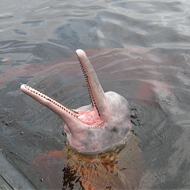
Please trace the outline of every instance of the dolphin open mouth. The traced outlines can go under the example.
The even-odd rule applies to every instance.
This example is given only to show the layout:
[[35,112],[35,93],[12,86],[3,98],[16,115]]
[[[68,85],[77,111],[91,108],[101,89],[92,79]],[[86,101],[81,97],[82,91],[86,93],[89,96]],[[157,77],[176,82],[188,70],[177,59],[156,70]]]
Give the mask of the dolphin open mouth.
[[87,84],[87,86],[91,102],[91,105],[88,105],[78,108],[75,110],[70,109],[53,99],[46,95],[25,84],[21,85],[21,90],[25,93],[33,98],[50,109],[62,118],[65,123],[64,130],[71,145],[76,150],[81,153],[95,153],[109,150],[111,148],[117,147],[123,144],[131,127],[131,124],[129,118],[129,106],[127,100],[123,97],[115,92],[109,91],[105,93],[104,92],[95,72],[88,58],[83,50],[77,50],[76,53]]
[[66,124],[69,124],[71,120],[77,122],[81,122],[89,125],[90,126],[100,126],[103,121],[104,113],[106,110],[106,99],[105,94],[103,90],[95,72],[91,64],[84,51],[82,50],[77,50],[76,53],[77,56],[86,82],[89,94],[90,99],[93,107],[93,110],[89,111],[83,110],[82,111],[78,110],[74,110],[69,108],[50,97],[35,89],[25,84],[21,84],[21,90],[25,93],[33,98],[50,109],[57,114],[64,120]]

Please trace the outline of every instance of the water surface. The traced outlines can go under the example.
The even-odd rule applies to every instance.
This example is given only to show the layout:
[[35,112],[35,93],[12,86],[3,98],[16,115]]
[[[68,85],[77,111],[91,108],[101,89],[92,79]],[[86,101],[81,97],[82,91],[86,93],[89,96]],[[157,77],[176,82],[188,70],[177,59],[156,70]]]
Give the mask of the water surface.
[[[41,166],[34,164],[34,160],[46,152],[59,151],[63,150],[66,139],[63,133],[63,122],[50,111],[20,92],[19,87],[21,83],[26,83],[48,94],[71,108],[76,108],[90,103],[84,80],[77,61],[74,51],[78,48],[84,49],[89,57],[96,71],[105,91],[112,90],[122,95],[129,101],[131,108],[131,121],[134,126],[134,131],[142,157],[146,167],[141,167],[143,174],[139,180],[139,188],[150,189],[189,189],[190,185],[189,159],[190,117],[190,58],[190,33],[189,20],[190,16],[189,1],[142,1],[73,1],[34,1],[1,1],[0,28],[0,42],[1,46],[0,57],[0,128],[1,132],[0,146],[24,173],[36,188],[49,188],[52,178],[46,179],[44,167],[40,172],[35,168]],[[57,178],[56,188],[70,189],[69,183],[77,185],[73,178],[66,184],[63,179],[68,172],[65,159],[61,164],[57,161],[61,174]],[[78,187],[82,188],[80,182]]]

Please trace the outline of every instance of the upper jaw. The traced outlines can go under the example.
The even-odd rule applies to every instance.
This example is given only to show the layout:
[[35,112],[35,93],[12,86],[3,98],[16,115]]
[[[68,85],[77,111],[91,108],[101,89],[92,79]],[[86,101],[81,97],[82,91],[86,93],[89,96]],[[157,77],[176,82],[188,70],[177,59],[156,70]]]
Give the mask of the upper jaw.
[[76,49],[76,54],[78,57],[80,65],[84,75],[84,77],[86,81],[89,94],[93,107],[97,110],[98,114],[105,119],[106,119],[106,114],[108,111],[108,107],[106,101],[106,96],[104,92],[96,74],[88,58],[83,50],[78,49],[77,51]]

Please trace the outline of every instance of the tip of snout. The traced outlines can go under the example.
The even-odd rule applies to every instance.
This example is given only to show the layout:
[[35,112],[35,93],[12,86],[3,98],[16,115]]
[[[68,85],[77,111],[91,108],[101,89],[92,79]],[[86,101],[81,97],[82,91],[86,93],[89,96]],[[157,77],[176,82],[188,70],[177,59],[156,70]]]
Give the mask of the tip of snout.
[[86,56],[85,52],[81,49],[77,49],[76,52],[77,56],[80,57],[85,57]]
[[25,92],[26,91],[26,87],[27,85],[26,84],[22,84],[20,87],[21,91]]

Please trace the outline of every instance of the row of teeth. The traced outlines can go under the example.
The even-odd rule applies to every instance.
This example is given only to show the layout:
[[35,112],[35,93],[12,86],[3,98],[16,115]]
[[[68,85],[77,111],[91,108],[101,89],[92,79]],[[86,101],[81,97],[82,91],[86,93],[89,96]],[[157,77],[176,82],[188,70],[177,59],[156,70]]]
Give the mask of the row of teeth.
[[84,76],[85,81],[86,81],[89,94],[90,99],[93,105],[94,107],[95,105],[95,107],[98,112],[98,113],[100,117],[100,113],[96,104],[95,99],[92,92],[91,87],[89,83],[88,76],[86,74],[82,64],[79,58],[78,56],[78,58],[80,65],[82,71]]
[[79,120],[80,120],[75,114],[75,113],[77,114],[79,113],[75,111],[70,109],[65,106],[64,106],[55,100],[42,93],[35,89],[29,86],[26,86],[25,84],[25,88],[29,91],[42,97],[47,100],[51,102],[62,109],[67,112],[72,116],[78,119]]
[[[51,102],[62,109],[68,113],[72,116],[76,118],[77,119],[82,122],[75,114],[75,113],[78,114],[78,112],[74,110],[72,110],[68,108],[65,106],[64,106],[55,100],[46,95],[35,89],[27,85],[25,85],[25,89],[26,89],[32,93],[37,94],[37,95],[42,97],[47,100]],[[103,126],[103,123],[101,123],[101,124],[93,126],[94,127],[101,127],[102,124]]]

